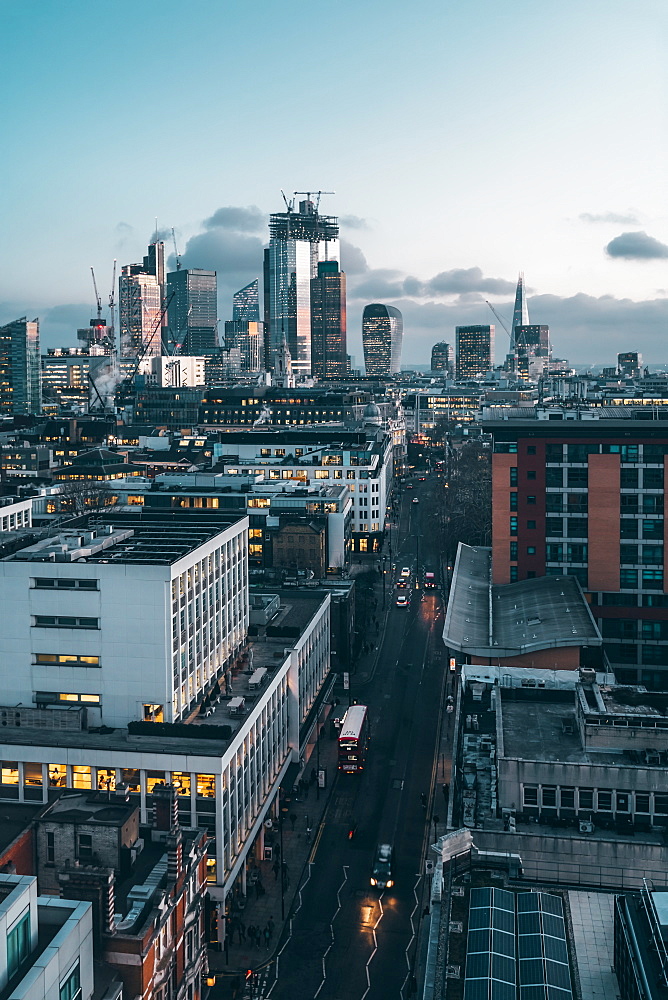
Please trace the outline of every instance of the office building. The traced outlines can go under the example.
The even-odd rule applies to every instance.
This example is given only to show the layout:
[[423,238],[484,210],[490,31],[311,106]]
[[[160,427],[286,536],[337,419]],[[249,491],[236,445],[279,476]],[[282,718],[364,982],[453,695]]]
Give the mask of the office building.
[[516,372],[519,376],[535,380],[548,371],[551,360],[551,351],[549,331],[549,325],[528,324],[515,326],[515,346]]
[[482,428],[493,436],[492,477],[492,535],[494,583],[501,583],[546,575],[573,575],[580,582],[602,635],[607,656],[619,682],[644,685],[651,690],[668,690],[668,578],[665,572],[664,547],[666,543],[666,456],[668,452],[668,424],[660,420],[647,420],[640,404],[636,406],[573,409],[551,406],[531,411],[532,416],[508,415],[508,419],[482,420]]
[[42,405],[39,333],[39,320],[27,321],[26,316],[22,318],[0,327],[0,415],[21,415],[40,414]]
[[213,354],[218,347],[217,328],[217,272],[200,269],[189,268],[178,270],[167,275],[166,295],[169,302],[168,313],[169,340],[181,355],[197,356]]
[[227,350],[238,349],[240,352],[241,364],[240,371],[256,373],[264,369],[264,324],[256,321],[241,319],[234,319],[225,323],[225,345]]
[[192,706],[223,672],[244,640],[247,623],[247,522],[244,518],[231,521],[211,515],[183,523],[183,513],[177,522],[171,516],[111,517],[105,526],[54,533],[0,560],[0,592],[7,623],[0,661],[0,676],[11,679],[13,695],[25,705],[85,706],[90,720],[107,725],[122,726],[133,720],[156,716],[169,722],[184,719]]
[[[37,879],[33,876],[0,873],[0,993],[7,1000],[91,1000],[94,992],[94,974],[92,908],[88,902],[37,894]],[[120,991],[108,993],[109,1000],[118,998]]]
[[365,306],[362,321],[362,330],[366,377],[386,377],[400,372],[403,335],[403,318],[401,313],[396,307],[376,303]]
[[259,280],[257,278],[233,295],[233,311],[232,320],[256,323],[260,323],[259,302]]
[[132,264],[123,266],[119,281],[119,325],[120,355],[126,357],[134,357],[141,353],[149,356],[162,354],[162,340],[161,319],[165,280],[164,259],[164,244],[158,241],[150,245],[142,263]]
[[642,377],[642,369],[643,363],[641,354],[637,352],[624,352],[617,355],[617,373],[623,377],[636,379]]
[[494,366],[494,345],[495,329],[494,325],[468,325],[456,327],[456,374],[458,379],[474,379],[486,377]]
[[317,276],[311,280],[311,374],[318,379],[340,379],[346,377],[347,367],[346,317],[346,275],[340,271],[338,261],[320,261],[317,266]]
[[446,342],[439,342],[432,347],[431,360],[431,372],[443,372],[449,375],[453,374],[454,365],[452,348],[450,344]]
[[176,355],[174,356],[156,356],[146,360],[143,366],[146,386],[155,386],[167,388],[172,388],[204,386],[206,382],[206,357]]
[[270,242],[265,263],[265,297],[269,301],[264,314],[268,314],[270,358],[265,359],[269,367],[274,367],[274,356],[280,349],[283,338],[286,339],[296,377],[309,376],[312,370],[311,349],[311,279],[317,277],[317,266],[319,261],[339,261],[339,227],[337,217],[321,215],[316,204],[308,197],[299,203],[299,211],[294,211],[294,203],[290,202],[287,212],[270,215]]

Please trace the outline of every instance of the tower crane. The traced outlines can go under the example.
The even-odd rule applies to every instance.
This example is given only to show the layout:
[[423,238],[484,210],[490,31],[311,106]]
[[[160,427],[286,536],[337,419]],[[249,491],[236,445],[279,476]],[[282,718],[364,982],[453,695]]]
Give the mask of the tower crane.
[[143,343],[136,356],[135,363],[130,371],[118,386],[118,393],[122,398],[130,393],[141,363],[148,351],[157,333],[161,328],[171,302],[175,295],[173,290],[166,298],[159,315],[155,321],[146,340]]
[[99,326],[103,325],[102,316],[102,305],[101,298],[98,291],[94,270],[91,265],[90,271],[91,269],[92,278],[95,294],[97,313],[97,318]]
[[172,227],[171,231],[175,254],[176,268],[178,272],[181,268],[181,258],[178,250],[176,238],[175,233],[175,229]]
[[501,325],[508,336],[510,340],[512,346],[512,335],[507,326],[497,311],[494,307],[490,302],[486,300],[486,303],[492,312],[495,317]]
[[322,195],[333,195],[336,193],[332,191],[313,191],[315,192],[305,191],[293,191],[294,196],[305,195],[310,203],[312,195],[316,197],[316,200],[314,204],[315,214],[318,215],[320,200]]

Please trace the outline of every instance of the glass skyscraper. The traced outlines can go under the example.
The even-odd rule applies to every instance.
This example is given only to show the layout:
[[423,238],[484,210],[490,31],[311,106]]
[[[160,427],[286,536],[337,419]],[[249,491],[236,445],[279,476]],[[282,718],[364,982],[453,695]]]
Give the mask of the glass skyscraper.
[[311,332],[312,375],[321,379],[338,379],[346,377],[347,367],[346,317],[346,277],[335,260],[318,263],[318,274],[311,282]]
[[168,322],[170,333],[170,342],[176,346],[180,346],[179,354],[190,356],[210,355],[218,349],[217,326],[217,272],[200,269],[189,268],[175,271],[167,275],[167,297],[174,293],[168,308]]
[[29,321],[24,317],[0,327],[0,415],[24,414],[25,415],[41,413],[41,367],[38,320]]
[[119,316],[120,352],[122,356],[132,357],[143,351],[148,356],[160,355],[162,351],[162,332],[160,325],[164,286],[164,243],[157,241],[150,245],[142,263],[123,266],[119,281]]
[[400,372],[401,356],[403,336],[403,317],[397,307],[376,303],[365,306],[363,313],[362,326],[364,356],[366,375],[384,377]]
[[260,322],[259,305],[259,280],[256,279],[235,293],[233,297],[233,321]]
[[493,367],[494,361],[494,341],[495,329],[494,325],[456,326],[456,374],[458,378],[476,378],[485,377]]
[[286,213],[272,214],[270,218],[270,241],[265,272],[265,296],[268,300],[269,346],[271,357],[266,359],[268,366],[273,367],[273,358],[285,337],[290,352],[294,372],[298,375],[310,375],[312,370],[311,317],[311,280],[317,276],[317,266],[320,261],[339,261],[339,233],[338,220],[334,217],[319,214],[317,207],[309,198],[299,203],[297,213],[291,206]]

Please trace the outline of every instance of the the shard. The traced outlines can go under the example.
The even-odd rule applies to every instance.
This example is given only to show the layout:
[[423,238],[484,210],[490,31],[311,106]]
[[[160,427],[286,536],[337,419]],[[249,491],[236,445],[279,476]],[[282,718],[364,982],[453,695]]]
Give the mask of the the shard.
[[522,326],[528,326],[530,322],[524,282],[524,273],[520,272],[517,285],[511,331],[511,338],[510,353],[514,353],[516,346],[516,328]]

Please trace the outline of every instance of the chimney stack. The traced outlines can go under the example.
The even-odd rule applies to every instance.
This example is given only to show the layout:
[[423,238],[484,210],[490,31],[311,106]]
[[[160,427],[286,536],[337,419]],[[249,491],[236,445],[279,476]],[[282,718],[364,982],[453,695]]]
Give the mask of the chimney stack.
[[177,793],[175,787],[170,784],[159,784],[153,787],[153,826],[155,830],[164,831],[170,831],[179,826]]

